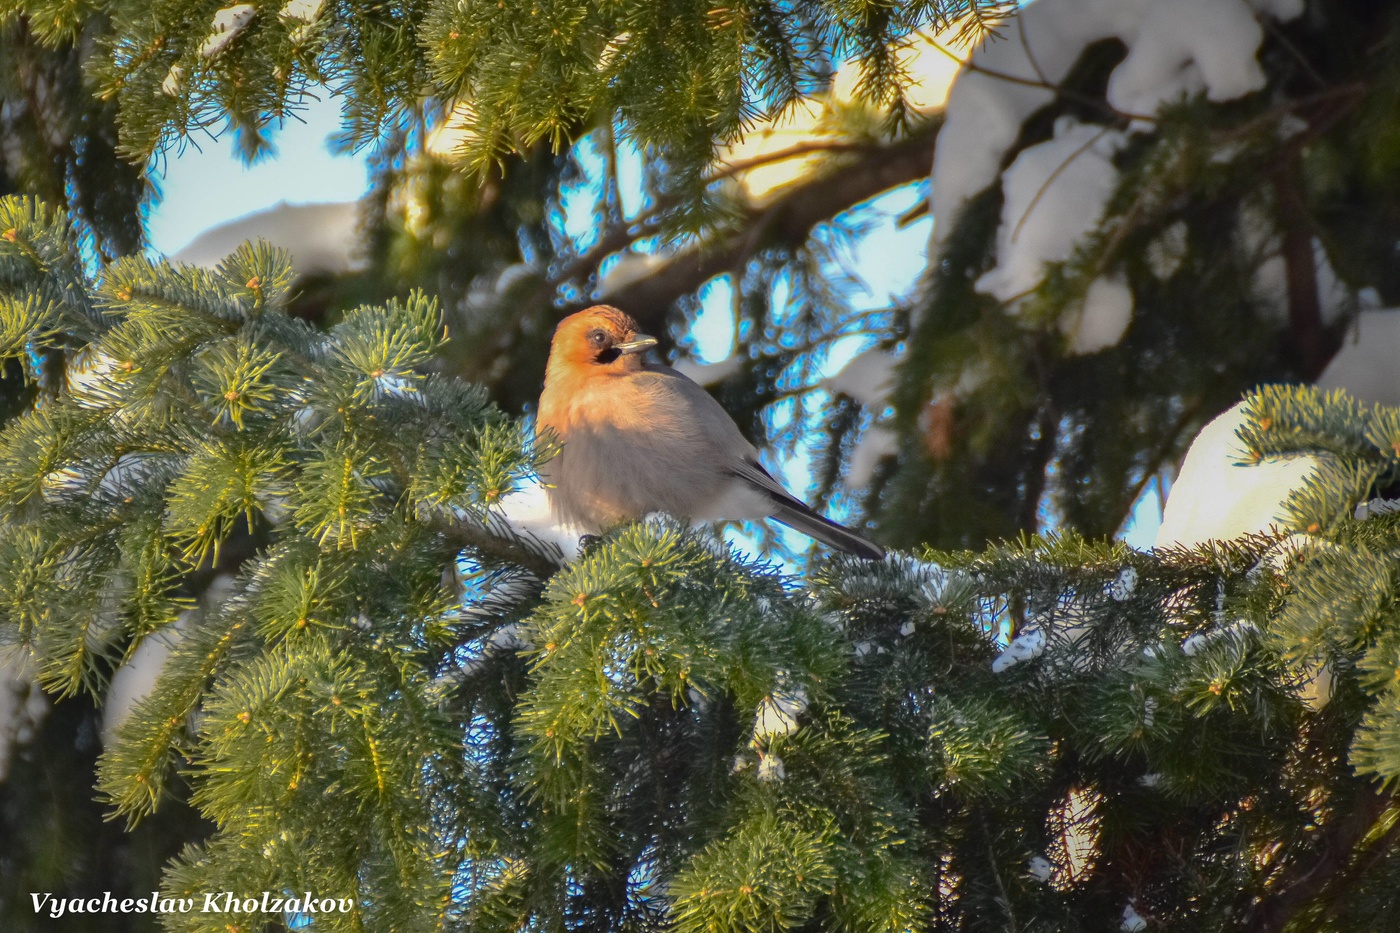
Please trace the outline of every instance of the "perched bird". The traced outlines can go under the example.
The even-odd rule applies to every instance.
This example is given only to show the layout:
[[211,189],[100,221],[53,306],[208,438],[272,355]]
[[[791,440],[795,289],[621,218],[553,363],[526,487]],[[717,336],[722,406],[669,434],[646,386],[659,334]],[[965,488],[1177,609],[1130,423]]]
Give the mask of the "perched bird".
[[635,320],[616,308],[600,304],[565,318],[554,333],[537,419],[539,430],[551,432],[562,445],[559,453],[540,468],[555,519],[594,534],[658,511],[697,521],[738,520],[771,517],[834,548],[866,559],[881,560],[884,550],[849,529],[828,520],[788,493],[758,462],[757,453],[725,411],[702,387],[670,367],[645,363],[642,355],[658,341],[639,332]]

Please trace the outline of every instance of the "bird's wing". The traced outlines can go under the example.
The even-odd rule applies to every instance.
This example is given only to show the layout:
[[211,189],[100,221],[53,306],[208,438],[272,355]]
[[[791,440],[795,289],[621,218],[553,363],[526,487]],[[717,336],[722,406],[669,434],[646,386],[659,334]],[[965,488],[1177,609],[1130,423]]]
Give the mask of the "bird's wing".
[[852,531],[820,515],[790,493],[760,465],[755,449],[743,436],[728,413],[704,388],[669,367],[650,366],[634,377],[639,407],[648,409],[648,416],[653,423],[685,427],[673,449],[675,455],[708,461],[709,468],[725,472],[767,501],[770,515],[784,524],[842,551],[875,560],[884,558],[883,549]]
[[635,374],[629,382],[635,390],[635,406],[646,414],[651,424],[659,430],[664,425],[709,450],[723,461],[755,459],[757,454],[728,413],[705,389],[681,373],[665,366],[648,366],[645,371]]
[[826,518],[789,493],[755,459],[738,464],[733,471],[735,476],[766,494],[772,503],[772,517],[783,524],[841,551],[871,560],[882,560],[885,555],[883,548],[845,527]]
[[740,462],[732,468],[732,472],[739,478],[763,491],[776,502],[790,503],[805,506],[774,479],[771,475],[755,458]]

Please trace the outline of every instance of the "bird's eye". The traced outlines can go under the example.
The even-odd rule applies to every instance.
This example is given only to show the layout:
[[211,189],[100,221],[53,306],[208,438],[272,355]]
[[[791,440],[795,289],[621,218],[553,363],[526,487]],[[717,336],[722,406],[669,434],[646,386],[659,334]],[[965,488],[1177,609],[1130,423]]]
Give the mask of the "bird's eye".
[[594,347],[601,348],[605,346],[608,342],[608,336],[605,331],[599,329],[595,329],[588,334],[588,340]]

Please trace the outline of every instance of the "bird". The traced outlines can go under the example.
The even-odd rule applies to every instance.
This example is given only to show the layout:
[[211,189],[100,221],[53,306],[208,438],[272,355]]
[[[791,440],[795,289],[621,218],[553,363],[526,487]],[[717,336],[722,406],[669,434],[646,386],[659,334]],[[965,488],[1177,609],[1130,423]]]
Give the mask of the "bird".
[[758,455],[726,411],[705,389],[672,367],[645,362],[644,355],[658,340],[641,333],[635,319],[610,305],[596,305],[563,318],[553,334],[536,420],[537,437],[558,443],[558,453],[537,468],[555,521],[596,535],[659,511],[696,522],[772,518],[837,550],[869,560],[883,560],[885,550],[854,531],[824,517],[787,491],[759,462]]

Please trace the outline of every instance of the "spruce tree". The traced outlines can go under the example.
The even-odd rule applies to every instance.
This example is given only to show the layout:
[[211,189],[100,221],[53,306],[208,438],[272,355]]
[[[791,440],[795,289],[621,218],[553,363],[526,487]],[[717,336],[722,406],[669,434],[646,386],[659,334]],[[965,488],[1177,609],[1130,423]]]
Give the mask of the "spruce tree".
[[[1318,469],[1284,504],[1280,533],[1143,553],[1106,541],[1147,480],[1210,415],[1257,381],[1317,375],[1343,335],[1345,318],[1321,319],[1314,238],[1358,245],[1323,253],[1348,290],[1392,295],[1382,244],[1394,241],[1388,183],[1395,18],[1384,5],[1314,9],[1298,20],[1283,1],[1260,3],[1259,89],[1236,100],[1190,97],[1151,114],[1114,110],[1113,76],[1132,49],[1104,40],[1067,48],[1064,77],[1026,79],[1043,95],[994,164],[1073,132],[1135,134],[1111,156],[1117,188],[1073,252],[1015,301],[979,291],[976,280],[999,266],[1003,176],[945,217],[923,307],[855,318],[826,280],[820,224],[865,196],[925,174],[941,126],[902,109],[899,41],[957,7],[429,4],[14,4],[0,9],[37,50],[83,43],[87,73],[131,160],[228,120],[251,155],[310,82],[327,81],[348,100],[351,138],[380,145],[379,234],[373,301],[335,307],[324,329],[290,314],[297,294],[285,254],[249,244],[212,271],[93,252],[90,220],[62,198],[0,200],[0,354],[35,385],[36,403],[0,431],[0,626],[57,702],[50,723],[89,730],[68,779],[94,754],[91,707],[107,705],[122,665],[159,638],[174,645],[157,684],[107,737],[96,776],[53,789],[22,752],[6,785],[7,825],[25,829],[0,897],[7,929],[152,927],[152,916],[35,915],[28,893],[160,892],[195,906],[160,918],[166,928],[849,930],[962,929],[1383,929],[1397,906],[1394,785],[1400,770],[1394,617],[1396,513],[1368,498],[1400,477],[1400,411],[1309,388],[1271,386],[1250,396],[1246,459],[1313,456]],[[904,355],[894,414],[901,447],[863,500],[881,535],[910,549],[881,564],[828,560],[794,577],[663,518],[614,531],[570,557],[510,526],[498,505],[549,453],[514,415],[535,392],[550,323],[595,291],[603,258],[655,239],[680,245],[669,263],[614,296],[642,318],[684,325],[700,283],[731,271],[754,359],[721,393],[741,398],[761,431],[778,402],[810,388],[833,336],[864,325]],[[761,205],[726,190],[722,147],[743,135],[743,121],[823,90],[836,57],[859,60],[864,104],[837,115],[813,174]],[[624,218],[608,176],[594,244],[567,243],[549,217],[591,151],[621,141],[646,150],[651,214]],[[52,815],[95,788],[114,825],[97,839],[108,850],[64,882],[57,862],[78,843],[16,808]],[[1124,339],[1086,354],[1068,325],[1103,278],[1125,283],[1137,303]],[[1246,218],[1275,221],[1289,282],[1284,327],[1262,311]],[[838,493],[841,460],[878,412],[832,405],[824,493]],[[456,164],[425,160],[423,130],[465,103],[470,133]],[[404,190],[441,207],[425,226],[394,225]],[[296,902],[279,913],[241,912],[264,893]],[[991,379],[961,379],[990,359]],[[172,842],[185,846],[152,881]],[[1065,17],[1092,4],[1056,0]]]
[[[86,336],[91,375],[4,430],[4,622],[55,694],[102,693],[115,663],[157,632],[180,632],[157,689],[136,706],[103,756],[97,789],[114,814],[136,823],[170,801],[180,776],[213,829],[166,868],[162,890],[202,906],[210,893],[313,892],[318,904],[293,915],[228,914],[230,901],[162,918],[168,928],[216,930],[282,923],[353,929],[911,929],[1103,928],[1126,917],[1200,929],[1373,927],[1396,906],[1390,787],[1400,774],[1394,647],[1396,513],[1355,519],[1358,497],[1400,472],[1400,412],[1296,387],[1254,395],[1245,443],[1260,457],[1313,453],[1322,466],[1286,505],[1291,537],[1257,537],[1147,554],[1065,533],[962,554],[927,552],[879,563],[832,560],[802,582],[736,556],[709,534],[658,521],[622,528],[555,572],[556,553],[507,531],[491,509],[540,456],[478,390],[418,372],[443,338],[439,310],[424,296],[353,311],[326,334],[284,315],[290,272],[284,255],[248,246],[211,273],[124,259],[91,281],[76,260],[66,222],[34,201],[4,202],[3,271],[11,355],[71,331]],[[188,587],[234,547],[248,554],[217,604],[192,605]],[[1332,687],[1306,691],[1325,668]]]

